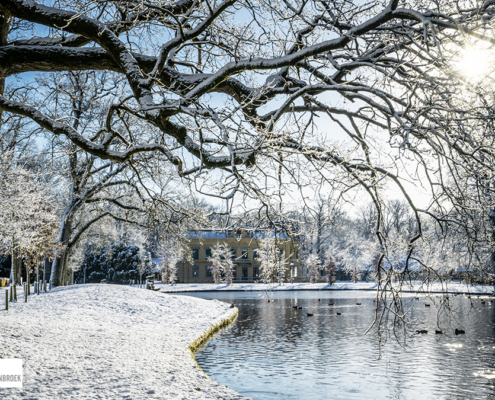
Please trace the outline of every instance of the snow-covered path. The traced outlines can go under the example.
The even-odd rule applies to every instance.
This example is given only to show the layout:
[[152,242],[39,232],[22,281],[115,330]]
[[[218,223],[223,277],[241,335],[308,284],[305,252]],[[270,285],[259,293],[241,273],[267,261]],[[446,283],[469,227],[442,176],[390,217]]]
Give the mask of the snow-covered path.
[[111,285],[76,285],[29,297],[28,304],[24,303],[23,296],[18,293],[18,303],[10,303],[9,312],[4,309],[5,289],[0,289],[0,358],[20,358],[24,360],[24,389],[0,389],[0,399],[37,399],[42,400],[89,399],[240,399],[244,397],[210,379],[198,368],[187,347],[214,325],[232,316],[236,309],[230,309],[228,304],[214,300],[210,301],[190,297],[169,295],[131,287]]

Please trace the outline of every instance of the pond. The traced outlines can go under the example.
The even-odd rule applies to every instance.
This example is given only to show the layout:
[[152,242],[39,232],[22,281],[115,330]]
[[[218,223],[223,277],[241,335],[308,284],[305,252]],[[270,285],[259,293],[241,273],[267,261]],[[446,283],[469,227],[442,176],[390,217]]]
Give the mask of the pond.
[[[195,356],[197,362],[212,379],[256,400],[283,399],[480,399],[495,398],[495,324],[494,307],[487,298],[482,304],[482,297],[450,296],[456,312],[439,320],[444,334],[436,334],[438,304],[442,298],[435,296],[430,299],[405,295],[405,301],[411,308],[411,333],[406,347],[402,347],[391,337],[380,347],[376,332],[363,335],[373,320],[375,305],[373,292],[353,291],[288,291],[269,293],[271,301],[267,301],[266,294],[258,292],[208,292],[188,294],[207,299],[216,299],[235,304],[239,310],[237,321],[212,338]],[[428,329],[428,334],[415,334],[416,329]],[[465,334],[455,335],[456,328],[465,330]]]

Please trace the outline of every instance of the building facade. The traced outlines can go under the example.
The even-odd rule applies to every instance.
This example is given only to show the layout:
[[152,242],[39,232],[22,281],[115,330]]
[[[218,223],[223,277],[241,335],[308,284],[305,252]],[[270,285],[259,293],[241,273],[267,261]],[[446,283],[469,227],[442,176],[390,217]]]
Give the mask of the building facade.
[[192,256],[192,262],[182,261],[178,263],[177,279],[179,283],[213,283],[213,278],[210,269],[212,263],[208,260],[211,256],[211,249],[218,244],[228,246],[234,266],[234,282],[258,282],[260,275],[260,266],[256,256],[262,240],[270,238],[283,256],[281,260],[284,266],[284,281],[296,281],[300,278],[299,255],[299,244],[295,241],[290,239],[285,233],[272,229],[257,230],[241,229],[234,230],[198,230],[188,232],[187,237]]

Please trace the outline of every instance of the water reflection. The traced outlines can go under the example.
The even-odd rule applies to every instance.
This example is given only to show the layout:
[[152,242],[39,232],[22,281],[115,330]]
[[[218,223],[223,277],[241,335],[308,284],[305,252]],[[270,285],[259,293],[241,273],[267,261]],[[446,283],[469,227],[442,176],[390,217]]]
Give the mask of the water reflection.
[[[412,332],[424,329],[429,333],[413,335],[404,349],[391,339],[380,349],[375,334],[362,335],[374,319],[374,294],[370,292],[329,291],[325,292],[279,292],[272,294],[270,303],[262,294],[256,292],[196,293],[196,297],[213,298],[235,304],[239,309],[239,316],[236,322],[211,340],[196,355],[197,362],[211,378],[247,396],[258,400],[265,399],[480,399],[495,398],[495,323],[494,306],[487,301],[484,305],[479,298],[469,299],[463,296],[450,296],[449,303],[455,309],[455,314],[441,314],[440,323],[444,333],[436,334],[438,309],[443,299],[405,298],[411,308]],[[467,332],[463,335],[454,335],[454,328],[462,328]]]

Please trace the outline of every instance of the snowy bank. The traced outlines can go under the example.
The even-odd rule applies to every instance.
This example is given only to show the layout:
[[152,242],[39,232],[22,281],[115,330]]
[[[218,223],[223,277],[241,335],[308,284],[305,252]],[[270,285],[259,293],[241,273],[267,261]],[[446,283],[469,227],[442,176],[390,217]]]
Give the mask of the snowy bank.
[[[342,281],[331,285],[324,283],[283,283],[282,285],[276,284],[248,283],[235,283],[230,286],[223,284],[202,283],[200,284],[182,284],[166,285],[162,283],[155,284],[155,286],[165,293],[184,292],[219,291],[282,291],[305,290],[376,290],[378,285],[374,282],[355,282]],[[427,285],[417,281],[410,284],[404,284],[402,291],[416,293],[441,293],[439,292],[458,293],[494,294],[494,286],[461,283],[457,282],[437,282]]]
[[243,399],[241,395],[209,379],[197,366],[189,349],[190,345],[196,346],[220,325],[231,319],[237,312],[236,308],[231,309],[229,304],[184,296],[175,296],[132,287],[111,285],[77,285],[55,289],[51,292],[30,296],[27,304],[23,302],[23,296],[18,292],[18,303],[10,303],[9,310],[4,310],[5,289],[0,289],[0,335],[1,341],[0,358],[20,358],[24,360],[24,385],[22,389],[0,389],[0,398],[16,399],[33,398],[42,400],[85,399]]

